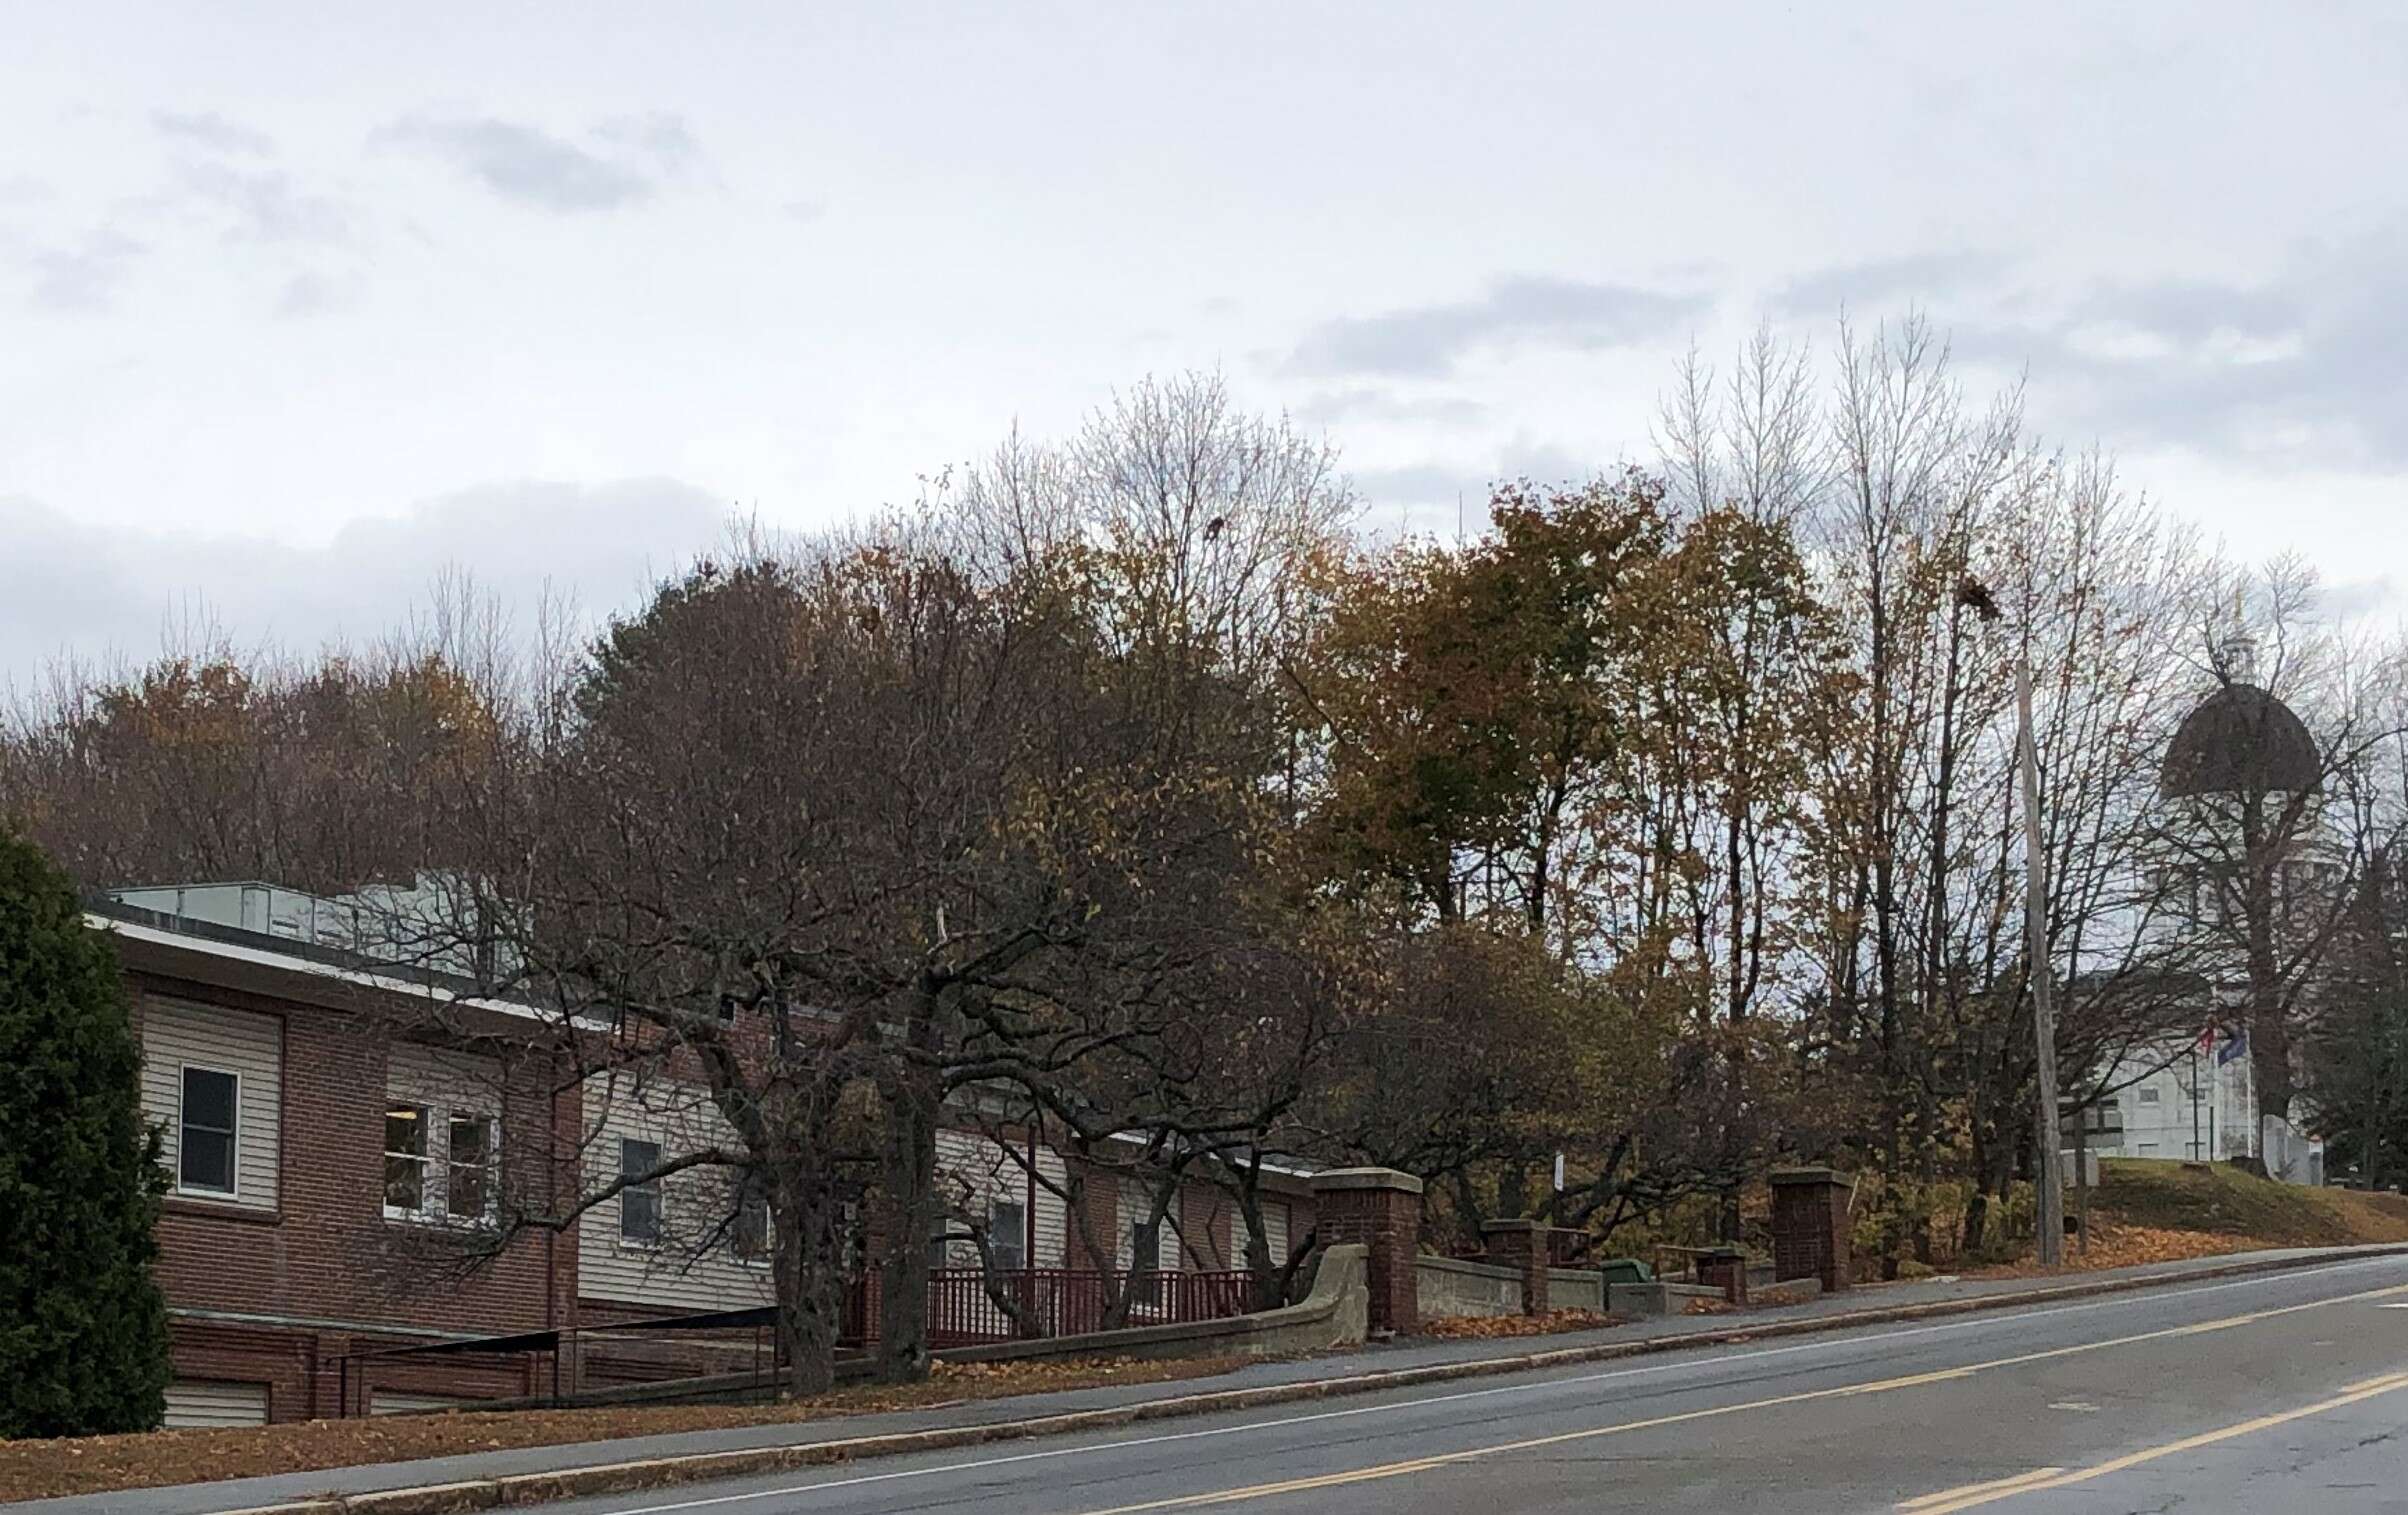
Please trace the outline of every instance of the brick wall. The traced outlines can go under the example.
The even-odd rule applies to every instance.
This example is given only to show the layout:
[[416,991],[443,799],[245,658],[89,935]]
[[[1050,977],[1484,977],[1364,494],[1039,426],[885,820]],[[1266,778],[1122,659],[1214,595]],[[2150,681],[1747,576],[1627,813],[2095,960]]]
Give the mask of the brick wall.
[[1776,1280],[1817,1278],[1827,1292],[1848,1288],[1852,1280],[1850,1206],[1853,1185],[1845,1177],[1827,1169],[1777,1170],[1771,1177],[1773,1196],[1773,1243]]
[[1349,1169],[1323,1173],[1314,1180],[1318,1235],[1321,1247],[1358,1243],[1365,1245],[1370,1327],[1375,1332],[1412,1333],[1418,1326],[1416,1261],[1422,1185],[1418,1178],[1384,1169]]
[[1183,1241],[1182,1268],[1199,1271],[1223,1271],[1243,1265],[1233,1248],[1235,1230],[1235,1201],[1217,1185],[1191,1178],[1181,1189],[1179,1215]]
[[[285,1028],[277,1211],[257,1215],[187,1199],[171,1199],[161,1220],[159,1277],[169,1304],[238,1312],[427,1327],[476,1334],[541,1329],[557,1306],[553,1274],[574,1280],[574,1238],[523,1234],[491,1261],[467,1269],[463,1235],[433,1224],[388,1221],[381,1206],[387,1033],[361,1015],[274,1002],[186,985],[173,991],[184,1002],[221,1003],[240,997],[243,1008],[279,1014]],[[504,1183],[540,1182],[549,1113],[543,1070],[521,1064],[501,1088]]]
[[[387,1056],[399,1029],[370,1009],[306,1003],[155,973],[129,974],[133,993],[271,1015],[282,1024],[276,1208],[266,1212],[171,1195],[162,1208],[156,1273],[169,1309],[283,1318],[287,1324],[221,1322],[186,1314],[175,1316],[171,1347],[174,1376],[266,1383],[275,1420],[338,1412],[338,1358],[366,1347],[406,1344],[424,1337],[376,1335],[380,1325],[481,1335],[534,1330],[574,1320],[577,1256],[575,1234],[518,1236],[497,1256],[470,1267],[462,1232],[434,1224],[388,1220],[383,1213],[383,1146]],[[577,1132],[576,1096],[552,1100],[549,1062],[525,1054],[505,1064],[494,1093],[500,1108],[501,1177],[507,1193],[538,1209],[553,1197],[550,1157]],[[522,1353],[503,1360],[444,1357],[376,1369],[390,1388],[467,1397],[526,1393],[537,1371]]]

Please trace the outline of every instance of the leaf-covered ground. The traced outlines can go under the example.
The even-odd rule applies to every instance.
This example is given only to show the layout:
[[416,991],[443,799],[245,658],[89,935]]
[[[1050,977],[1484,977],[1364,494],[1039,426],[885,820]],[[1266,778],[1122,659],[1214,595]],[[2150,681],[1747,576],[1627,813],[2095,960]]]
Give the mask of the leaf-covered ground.
[[[2131,1159],[2102,1161],[2100,1186],[2091,1196],[2092,1233],[2087,1251],[2078,1251],[2069,1237],[2066,1271],[2094,1270],[2276,1247],[2306,1247],[2408,1241],[2408,1197],[2285,1184],[2259,1178],[2229,1164],[2199,1165],[2159,1160]],[[2028,1256],[2012,1264],[1973,1271],[1969,1276],[2029,1276],[2045,1272]]]
[[1621,1318],[1581,1309],[1563,1309],[1536,1316],[1449,1317],[1423,1321],[1420,1334],[1437,1339],[1503,1339],[1596,1329],[1625,1323]]
[[978,1399],[1122,1383],[1146,1383],[1215,1376],[1243,1364],[1242,1358],[1179,1362],[1093,1361],[939,1366],[929,1382],[906,1386],[862,1386],[781,1404],[620,1407],[552,1411],[454,1412],[304,1422],[266,1427],[178,1430],[106,1437],[0,1442],[0,1502],[335,1468],[502,1449],[599,1441],[668,1432],[813,1420],[879,1411],[927,1408]]

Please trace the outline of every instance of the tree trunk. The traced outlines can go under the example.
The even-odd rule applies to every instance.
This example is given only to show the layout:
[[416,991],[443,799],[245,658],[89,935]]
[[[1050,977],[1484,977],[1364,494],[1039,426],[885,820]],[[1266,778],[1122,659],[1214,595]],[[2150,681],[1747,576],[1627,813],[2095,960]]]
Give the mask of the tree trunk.
[[875,1371],[883,1382],[911,1382],[926,1378],[931,1362],[928,1314],[930,1247],[940,1221],[936,1190],[936,1135],[941,1098],[932,1073],[912,1068],[895,1081],[881,1166],[881,1189],[885,1218],[880,1267],[880,1333]]
[[818,1164],[788,1163],[776,1184],[771,1206],[777,1231],[777,1335],[786,1366],[786,1392],[797,1398],[823,1394],[833,1386],[836,1345],[840,1336],[846,1281],[840,1234],[841,1216],[830,1174]]

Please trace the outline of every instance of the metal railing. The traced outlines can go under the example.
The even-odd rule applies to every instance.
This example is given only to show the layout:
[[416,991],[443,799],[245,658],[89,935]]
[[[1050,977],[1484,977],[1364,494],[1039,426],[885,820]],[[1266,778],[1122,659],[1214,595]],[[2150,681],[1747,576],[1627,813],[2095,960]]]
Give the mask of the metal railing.
[[[1238,1316],[1252,1309],[1253,1279],[1247,1271],[1154,1271],[1108,1274],[1100,1270],[1046,1269],[998,1270],[990,1293],[988,1276],[981,1268],[932,1270],[928,1280],[928,1330],[930,1345],[937,1348],[1014,1340],[1027,1333],[993,1297],[1000,1292],[1041,1337],[1083,1335],[1108,1328],[1116,1289],[1126,1302],[1121,1325],[1197,1322]],[[857,1282],[848,1301],[844,1335],[849,1342],[875,1341],[879,1328],[879,1281],[874,1273]]]

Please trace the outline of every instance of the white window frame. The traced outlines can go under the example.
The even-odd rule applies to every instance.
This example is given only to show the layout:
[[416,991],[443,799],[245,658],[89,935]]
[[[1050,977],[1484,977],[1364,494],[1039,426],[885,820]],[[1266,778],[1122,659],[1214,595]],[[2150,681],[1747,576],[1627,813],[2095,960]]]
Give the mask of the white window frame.
[[[182,1062],[179,1066],[177,1097],[177,1148],[174,1192],[179,1195],[220,1201],[241,1199],[241,1140],[243,1128],[243,1080],[240,1071],[200,1063]],[[229,1134],[229,1172],[231,1187],[224,1190],[186,1185],[184,1178],[186,1077],[193,1070],[234,1080],[233,1124]]]
[[[615,1232],[617,1246],[623,1250],[650,1252],[659,1250],[664,1243],[668,1221],[668,1184],[656,1177],[645,1184],[624,1186],[619,1189]],[[654,1234],[649,1240],[630,1236],[627,1231],[627,1198],[639,1190],[650,1193],[653,1199]],[[627,1173],[626,1147],[631,1143],[650,1146],[655,1154],[651,1166],[656,1168],[668,1158],[668,1145],[657,1137],[619,1134],[613,1179],[624,1179]]]
[[389,1220],[418,1223],[439,1222],[443,1213],[429,1181],[431,1171],[445,1167],[435,1151],[434,1128],[440,1108],[422,1101],[387,1097],[387,1123],[392,1109],[405,1107],[419,1112],[423,1130],[422,1143],[425,1150],[414,1156],[394,1153],[387,1140],[380,1136],[380,1152],[385,1162],[401,1157],[416,1161],[420,1166],[419,1203],[415,1208],[394,1205],[386,1195],[384,1174],[380,1164],[380,1201],[384,1217]]
[[[491,1228],[499,1224],[503,1122],[498,1112],[474,1106],[456,1106],[404,1095],[387,1097],[386,1109],[406,1107],[423,1112],[426,1128],[426,1151],[415,1159],[422,1164],[419,1208],[413,1209],[387,1203],[379,1192],[383,1218],[396,1223]],[[473,1120],[483,1124],[488,1137],[484,1164],[487,1188],[483,1211],[473,1215],[461,1215],[452,1211],[450,1186],[453,1167],[451,1127],[454,1120]],[[380,1156],[402,1156],[383,1146],[380,1135]]]

